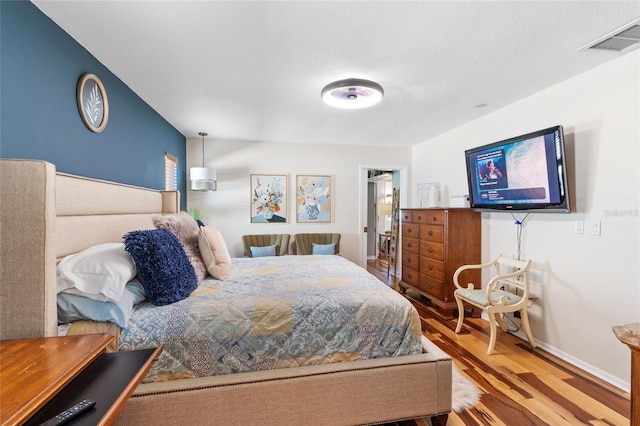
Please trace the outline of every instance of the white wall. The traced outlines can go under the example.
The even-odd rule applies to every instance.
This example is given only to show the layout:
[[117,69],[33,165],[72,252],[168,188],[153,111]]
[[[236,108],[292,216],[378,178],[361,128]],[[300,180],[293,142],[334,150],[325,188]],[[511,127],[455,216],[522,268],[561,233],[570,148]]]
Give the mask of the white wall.
[[[368,146],[288,144],[258,142],[206,140],[206,166],[217,168],[218,192],[202,193],[187,191],[187,208],[200,208],[205,223],[214,223],[220,230],[233,257],[241,257],[243,253],[241,237],[245,234],[290,233],[292,238],[296,233],[317,232],[341,232],[340,252],[343,256],[356,263],[360,263],[360,244],[361,232],[359,224],[360,176],[360,165],[386,165],[391,164],[408,167],[410,162],[411,147],[395,148]],[[288,175],[288,224],[250,224],[250,174],[271,174]],[[295,210],[295,175],[332,175],[332,222],[319,224],[296,223]],[[188,167],[202,165],[202,138],[189,138],[187,142]]]
[[[640,123],[640,51],[634,51],[592,70],[414,147],[409,186],[409,206],[417,206],[417,183],[439,181],[444,189],[443,205],[448,205],[448,196],[467,193],[464,153],[466,149],[558,124],[563,125],[573,172],[574,214],[534,214],[524,229],[522,257],[535,261],[534,294],[540,298],[530,310],[533,335],[544,347],[628,391],[630,378],[630,349],[615,338],[611,326],[640,322],[639,229],[638,225],[640,180],[639,165]],[[516,226],[510,213],[483,213],[482,230],[483,262],[500,253],[510,256],[516,256]],[[590,223],[601,221],[601,236],[589,235]],[[576,220],[584,220],[584,234],[573,233]]]

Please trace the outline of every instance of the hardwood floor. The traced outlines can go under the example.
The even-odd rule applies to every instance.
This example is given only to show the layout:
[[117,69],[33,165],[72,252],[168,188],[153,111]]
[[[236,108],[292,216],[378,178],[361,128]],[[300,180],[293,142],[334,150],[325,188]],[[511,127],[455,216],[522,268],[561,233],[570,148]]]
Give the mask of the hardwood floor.
[[[628,425],[630,421],[630,395],[623,391],[538,348],[532,349],[527,342],[509,333],[499,332],[495,353],[491,355],[486,354],[489,337],[489,323],[481,318],[466,318],[460,335],[454,332],[457,320],[445,320],[439,317],[425,299],[409,294],[408,298],[416,307],[422,319],[422,333],[452,357],[457,368],[480,389],[482,395],[478,404],[473,408],[449,415],[447,426],[470,425],[501,425],[510,426],[533,425]],[[391,274],[387,278],[387,264],[383,261],[368,261],[368,271],[384,282],[397,286]],[[398,426],[428,426],[426,419],[399,423]]]

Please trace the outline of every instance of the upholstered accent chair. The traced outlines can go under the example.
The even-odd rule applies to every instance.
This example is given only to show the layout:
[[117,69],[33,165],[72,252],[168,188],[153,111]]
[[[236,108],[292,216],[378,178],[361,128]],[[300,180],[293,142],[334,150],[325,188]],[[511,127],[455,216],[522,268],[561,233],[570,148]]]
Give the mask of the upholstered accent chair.
[[335,250],[334,254],[339,254],[339,245],[341,234],[337,233],[300,233],[302,234],[295,234],[296,255],[309,255],[313,254],[313,244],[327,246],[325,245],[335,244]]
[[244,257],[253,257],[251,247],[266,247],[274,245],[276,246],[275,255],[278,256],[287,255],[290,238],[290,234],[256,234],[252,235],[243,235],[242,239],[244,246]]
[[[499,256],[490,262],[476,265],[463,265],[455,271],[453,279],[456,289],[454,293],[458,308],[458,320],[455,332],[460,333],[464,317],[464,302],[487,312],[490,322],[490,339],[487,354],[491,354],[495,347],[497,330],[496,322],[500,325],[501,331],[506,332],[507,330],[502,319],[503,313],[520,312],[522,327],[532,347],[537,347],[530,328],[527,309],[529,301],[529,279],[531,260],[523,261]],[[460,274],[464,271],[470,269],[481,269],[493,267],[494,272],[485,289],[475,288],[473,283],[469,283],[464,288],[458,281]]]

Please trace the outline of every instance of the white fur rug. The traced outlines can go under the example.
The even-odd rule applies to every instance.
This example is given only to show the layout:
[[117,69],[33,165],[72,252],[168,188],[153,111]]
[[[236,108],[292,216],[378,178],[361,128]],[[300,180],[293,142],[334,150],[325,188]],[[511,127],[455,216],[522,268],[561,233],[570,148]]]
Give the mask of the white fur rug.
[[459,372],[455,365],[452,365],[452,410],[455,412],[459,412],[465,409],[472,408],[480,399],[481,394],[478,388],[470,381]]

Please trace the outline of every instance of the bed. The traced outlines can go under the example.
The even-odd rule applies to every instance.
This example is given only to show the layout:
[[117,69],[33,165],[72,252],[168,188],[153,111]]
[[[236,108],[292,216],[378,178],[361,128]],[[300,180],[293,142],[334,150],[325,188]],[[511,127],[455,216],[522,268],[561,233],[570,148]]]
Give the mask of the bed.
[[[417,335],[418,349],[403,355],[412,345],[407,335],[416,333],[391,327],[382,347],[356,345],[346,332],[331,341],[334,332],[321,325],[322,333],[315,334],[319,344],[302,344],[312,350],[303,356],[284,356],[277,359],[258,358],[242,363],[197,362],[194,366],[175,367],[170,345],[163,342],[163,355],[144,383],[139,386],[116,420],[116,424],[218,424],[233,425],[304,424],[308,425],[373,424],[429,416],[435,424],[444,424],[451,409],[451,359],[426,338]],[[0,306],[2,340],[58,335],[56,296],[56,266],[62,259],[97,245],[122,241],[122,236],[133,230],[152,229],[155,216],[177,214],[179,207],[179,194],[174,191],[159,191],[58,173],[52,164],[35,160],[4,160],[0,161],[0,193],[2,200],[0,223],[2,241],[0,245],[2,284]],[[282,258],[262,259],[233,259],[232,272],[227,280],[204,280],[185,303],[190,308],[169,305],[164,309],[183,313],[195,309],[194,300],[222,294],[232,288],[242,291],[254,298],[282,300],[294,282],[306,289],[304,299],[327,299],[323,309],[315,311],[316,323],[335,311],[329,301],[348,298],[369,301],[376,298],[365,277],[357,287],[340,285],[341,277],[331,275],[339,271],[352,274],[362,269],[338,256],[293,256],[287,262],[293,269],[283,269]],[[120,337],[120,349],[133,349],[154,344],[152,333],[136,326],[139,306]],[[265,342],[264,333],[249,333],[247,344],[260,347],[263,353],[296,346],[297,339]],[[360,316],[362,329],[375,325],[375,311],[365,309]],[[322,279],[317,281],[301,280],[295,270],[315,270]],[[346,296],[342,293],[334,299],[321,296],[343,288],[348,287]],[[387,331],[372,327],[367,336],[383,336]],[[336,355],[325,351],[327,347],[345,345]],[[321,281],[333,284],[329,290],[318,288]],[[218,300],[218,312],[225,312],[225,301]],[[262,286],[254,279],[256,275],[268,278]],[[291,280],[284,290],[273,284]],[[257,329],[264,328],[270,318],[263,318]],[[168,329],[174,327],[179,320],[165,322]],[[170,317],[155,310],[158,319]]]

